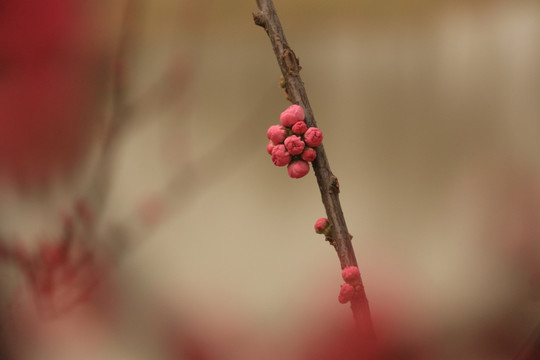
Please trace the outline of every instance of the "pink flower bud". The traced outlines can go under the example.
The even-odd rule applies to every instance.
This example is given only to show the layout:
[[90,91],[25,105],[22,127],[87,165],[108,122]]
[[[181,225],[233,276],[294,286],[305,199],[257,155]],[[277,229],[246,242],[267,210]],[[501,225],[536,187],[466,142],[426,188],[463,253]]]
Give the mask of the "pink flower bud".
[[344,304],[350,301],[354,297],[355,291],[354,287],[349,284],[343,284],[342,286],[341,284],[340,292],[338,297],[338,301],[342,304]]
[[319,128],[314,127],[310,127],[305,133],[304,135],[304,139],[307,145],[311,147],[315,147],[321,144],[321,143],[323,139],[323,135]]
[[306,147],[301,155],[302,159],[308,162],[312,162],[316,157],[316,152],[313,148],[307,147]]
[[296,136],[297,135],[294,135],[287,137],[284,142],[284,144],[288,151],[291,155],[298,155],[302,153],[305,147],[305,144],[300,137]]
[[299,135],[301,135],[305,133],[307,129],[307,126],[305,122],[303,121],[298,121],[292,126],[292,130],[294,134]]
[[273,125],[268,128],[267,132],[267,136],[269,140],[270,140],[275,144],[280,144],[284,141],[287,134],[286,130],[283,126],[279,125]]
[[275,145],[272,151],[272,160],[275,166],[284,166],[290,163],[291,159],[290,155],[283,144],[279,144],[281,145]]
[[303,121],[305,117],[304,111],[301,106],[297,105],[290,105],[286,110],[281,113],[280,117],[280,121],[283,126],[290,127],[292,126],[299,121]]
[[327,218],[321,218],[317,220],[314,227],[317,234],[323,234],[327,235],[328,234],[330,229],[330,225]]
[[291,162],[288,167],[288,173],[291,178],[300,178],[306,175],[309,171],[309,164],[306,162],[302,160],[297,160],[292,162]]
[[275,146],[275,145],[270,139],[269,142],[267,146],[267,150],[268,154],[272,155],[272,151]]
[[344,281],[349,284],[353,285],[359,282],[360,280],[360,274],[359,269],[355,266],[351,266],[344,268],[342,271],[342,276]]

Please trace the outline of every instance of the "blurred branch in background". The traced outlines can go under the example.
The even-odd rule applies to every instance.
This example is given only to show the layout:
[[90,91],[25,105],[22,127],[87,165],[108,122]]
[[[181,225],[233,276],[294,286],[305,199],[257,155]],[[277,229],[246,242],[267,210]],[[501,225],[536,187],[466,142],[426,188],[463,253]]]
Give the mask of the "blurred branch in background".
[[[132,127],[141,122],[150,121],[147,116],[140,116],[141,113],[148,114],[166,111],[173,106],[182,111],[175,113],[179,121],[186,116],[187,106],[187,95],[197,71],[196,66],[199,62],[200,54],[203,48],[200,42],[189,47],[192,51],[188,54],[172,55],[168,68],[164,69],[155,81],[133,100],[131,95],[130,80],[136,80],[138,75],[129,70],[133,65],[133,58],[139,47],[137,36],[141,33],[144,17],[144,3],[139,0],[125,2],[124,6],[121,29],[114,61],[114,70],[112,82],[112,97],[110,123],[104,137],[102,149],[102,158],[97,175],[95,194],[104,199],[108,191],[114,158],[115,145],[119,140],[118,138],[129,131],[128,127]],[[208,2],[204,1],[195,6],[193,0],[181,2],[178,10],[181,16],[178,20],[185,29],[190,27],[185,25],[192,18],[205,13]],[[203,21],[198,23],[197,32],[203,32],[205,18],[201,17]]]
[[516,360],[532,360],[540,358],[540,324],[538,324],[533,331],[527,340],[525,341],[516,355],[513,359]]

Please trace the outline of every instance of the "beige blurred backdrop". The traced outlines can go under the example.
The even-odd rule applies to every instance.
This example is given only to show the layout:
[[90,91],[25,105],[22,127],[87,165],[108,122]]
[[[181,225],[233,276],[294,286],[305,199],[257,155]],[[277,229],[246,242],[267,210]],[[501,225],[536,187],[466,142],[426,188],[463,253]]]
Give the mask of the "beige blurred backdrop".
[[[540,5],[534,1],[431,2],[388,1],[275,1],[288,40],[300,59],[302,74],[320,129],[325,133],[325,148],[342,188],[341,199],[375,318],[388,313],[404,328],[418,328],[419,333],[471,334],[510,308],[518,326],[515,330],[524,336],[538,317],[538,307],[529,299],[531,266],[540,259],[540,186],[540,116]],[[288,178],[284,169],[274,167],[265,151],[265,129],[276,122],[287,103],[278,85],[280,73],[265,32],[252,24],[251,13],[257,9],[254,1],[218,1],[192,4],[187,21],[176,1],[145,2],[132,75],[135,90],[141,93],[177,58],[192,62],[193,80],[181,106],[143,113],[144,125],[127,137],[117,166],[116,190],[110,201],[111,218],[132,210],[141,197],[176,176],[183,179],[168,196],[178,197],[170,218],[136,249],[128,265],[158,291],[170,291],[183,306],[198,311],[236,313],[261,333],[294,332],[296,325],[317,317],[318,309],[329,309],[346,317],[350,311],[336,301],[340,281],[339,264],[333,249],[312,231],[313,222],[324,214],[313,174],[298,181]]]

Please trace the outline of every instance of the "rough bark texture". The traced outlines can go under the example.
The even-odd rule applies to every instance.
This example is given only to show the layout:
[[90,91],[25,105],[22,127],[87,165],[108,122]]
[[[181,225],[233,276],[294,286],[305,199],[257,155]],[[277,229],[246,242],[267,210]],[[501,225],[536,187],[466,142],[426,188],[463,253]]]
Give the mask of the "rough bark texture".
[[[253,14],[255,24],[265,29],[271,42],[277,60],[283,76],[289,100],[293,103],[301,105],[305,112],[305,121],[309,128],[317,126],[300,73],[301,68],[299,61],[294,52],[288,44],[273,3],[271,0],[257,0],[259,11]],[[352,236],[348,231],[339,198],[339,183],[337,177],[332,173],[323,145],[316,147],[317,157],[312,164],[328,219],[331,225],[331,240],[337,252],[342,268],[349,266],[358,266],[351,241]],[[351,304],[354,317],[363,335],[370,339],[374,337],[373,327],[368,303],[363,284],[361,282],[357,289],[357,295]]]

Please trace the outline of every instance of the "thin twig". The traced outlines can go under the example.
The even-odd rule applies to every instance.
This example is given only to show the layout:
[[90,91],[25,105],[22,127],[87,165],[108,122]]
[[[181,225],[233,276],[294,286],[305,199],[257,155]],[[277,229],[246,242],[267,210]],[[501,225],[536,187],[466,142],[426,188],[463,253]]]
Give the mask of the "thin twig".
[[[301,69],[299,61],[294,52],[288,44],[272,0],[257,0],[259,12],[253,14],[255,24],[261,26],[266,30],[285,81],[287,94],[291,102],[301,105],[304,109],[306,124],[310,127],[317,126],[302,80],[299,74]],[[317,156],[313,164],[314,171],[316,176],[322,199],[331,227],[331,234],[342,268],[349,266],[358,266],[351,241],[352,236],[348,231],[339,198],[339,183],[337,177],[331,172],[329,162],[322,144],[316,148]],[[351,305],[355,320],[365,338],[370,340],[374,338],[374,333],[369,306],[363,285],[361,285],[357,294]]]
[[[201,43],[200,38],[190,46],[196,50],[190,52],[189,60],[181,59],[179,55],[174,57],[169,66],[158,79],[145,90],[143,94],[131,99],[127,96],[130,89],[129,78],[130,60],[138,44],[138,36],[143,20],[144,10],[140,0],[129,0],[124,2],[122,12],[122,22],[120,27],[118,43],[113,57],[114,71],[111,81],[111,88],[112,96],[110,121],[101,141],[101,157],[95,178],[86,193],[88,198],[93,200],[96,211],[100,214],[103,207],[109,195],[115,158],[112,154],[116,152],[121,137],[131,128],[141,125],[148,117],[137,116],[142,112],[157,111],[168,111],[173,107],[181,106],[185,112],[190,99],[187,95],[193,84],[194,75],[196,71],[195,65],[199,63]],[[195,0],[183,1],[181,11],[182,18],[180,23],[188,22],[196,14],[205,14],[206,2],[199,2]],[[198,26],[205,26],[206,22],[199,17]]]

